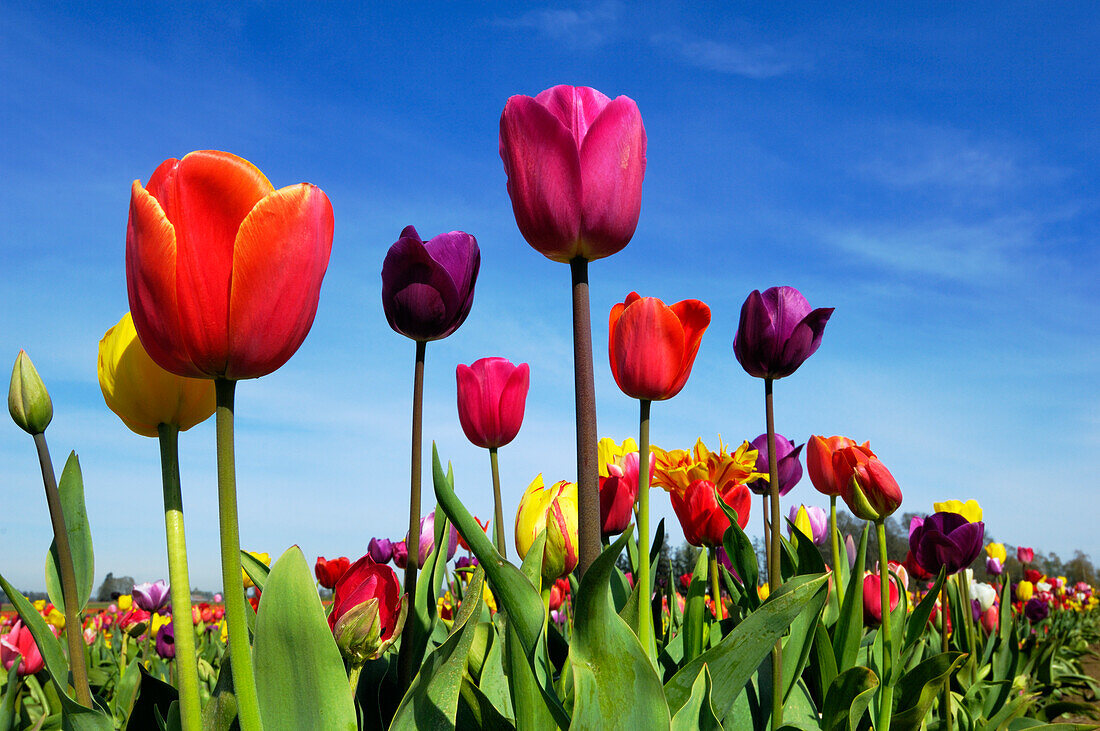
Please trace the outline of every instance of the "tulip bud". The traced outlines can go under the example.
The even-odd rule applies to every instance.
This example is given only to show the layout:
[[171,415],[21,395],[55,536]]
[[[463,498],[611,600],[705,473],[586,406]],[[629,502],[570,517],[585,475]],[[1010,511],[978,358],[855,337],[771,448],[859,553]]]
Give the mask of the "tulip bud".
[[330,628],[345,659],[353,666],[360,666],[368,660],[377,658],[393,644],[402,632],[407,612],[407,594],[398,596],[399,587],[396,575],[388,566],[375,563],[368,554],[352,564],[336,584],[332,611],[329,616]]
[[903,501],[899,486],[887,468],[868,448],[850,445],[833,453],[833,468],[841,490],[841,496],[853,514],[864,520],[879,521],[894,513]]
[[382,628],[379,613],[379,599],[376,597],[356,606],[343,615],[335,624],[333,631],[336,642],[343,655],[351,665],[361,665],[370,659],[379,657],[400,635],[407,609],[407,595],[402,595],[398,624],[398,629],[386,639],[382,639]]
[[44,384],[28,355],[22,349],[14,363],[9,392],[9,412],[17,425],[32,436],[43,433],[51,421],[53,415],[52,402]]
[[528,488],[521,499],[516,519],[515,534],[517,553],[524,559],[541,531],[547,531],[542,564],[544,585],[570,573],[578,563],[577,513],[577,484],[561,480],[546,490],[540,473]]

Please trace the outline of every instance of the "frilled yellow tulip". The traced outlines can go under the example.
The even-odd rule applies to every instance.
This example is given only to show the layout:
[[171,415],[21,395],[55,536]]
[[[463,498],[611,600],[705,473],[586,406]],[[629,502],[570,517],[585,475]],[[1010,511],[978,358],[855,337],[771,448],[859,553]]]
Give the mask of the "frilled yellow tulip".
[[757,452],[748,442],[744,442],[732,453],[727,452],[724,444],[719,439],[719,451],[711,452],[699,438],[692,450],[676,450],[666,451],[654,446],[650,449],[656,456],[653,484],[683,496],[691,484],[699,480],[709,480],[721,493],[730,484],[746,483],[758,478],[767,478],[768,474],[755,472]]
[[973,523],[982,521],[983,515],[982,509],[976,500],[972,499],[968,500],[964,503],[955,499],[942,502],[937,502],[933,504],[934,512],[943,512],[954,513],[962,515],[968,522]]
[[[270,553],[249,551],[248,554],[266,566],[270,567],[271,563]],[[251,588],[255,585],[242,568],[242,575],[243,585],[245,589]]]
[[183,432],[208,418],[215,411],[215,396],[213,380],[185,378],[166,372],[149,357],[138,338],[131,315],[127,313],[116,325],[106,332],[99,344],[98,371],[100,386],[107,406],[134,432],[146,437],[157,437],[159,424],[175,425]]
[[997,559],[1003,565],[1007,559],[1007,554],[1004,544],[1000,543],[990,543],[985,548],[988,558]]
[[577,484],[563,480],[556,483],[548,489],[544,487],[543,476],[539,474],[527,489],[521,499],[517,513],[515,531],[516,548],[521,559],[525,558],[529,550],[541,531],[546,529],[546,538],[542,566],[544,585],[572,572],[578,561],[578,527]]

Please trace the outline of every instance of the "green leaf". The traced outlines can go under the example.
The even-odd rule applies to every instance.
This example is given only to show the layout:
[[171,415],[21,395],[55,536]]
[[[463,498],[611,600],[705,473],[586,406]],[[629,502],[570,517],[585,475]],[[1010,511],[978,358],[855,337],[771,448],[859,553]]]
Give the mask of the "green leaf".
[[711,702],[711,694],[712,682],[708,668],[704,663],[698,676],[692,686],[691,695],[672,720],[671,731],[721,731],[723,727],[715,715]]
[[891,717],[891,728],[897,731],[918,731],[937,695],[953,673],[963,664],[968,656],[963,653],[950,652],[939,654],[927,659],[900,678],[895,687],[896,710]]
[[905,650],[909,650],[924,633],[928,627],[928,621],[946,577],[945,568],[942,567],[935,581],[923,599],[918,603],[913,612],[906,620],[905,645]]
[[[446,571],[448,544],[441,539],[449,531],[450,521],[442,514],[437,504],[433,530],[433,549],[421,567],[420,577],[416,584],[414,601],[401,639],[402,643],[409,642],[412,648],[411,667],[420,667],[436,624],[437,612],[437,601]],[[453,478],[449,471],[446,476],[442,476],[453,489]],[[412,550],[419,550],[415,545]]]
[[269,573],[257,616],[254,656],[257,695],[264,725],[271,729],[293,729],[316,728],[357,730],[357,723],[352,694],[340,652],[332,635],[308,565],[300,549],[294,545],[277,560]]
[[823,705],[823,716],[822,727],[823,731],[856,731],[863,716],[879,685],[879,680],[873,671],[865,667],[857,666],[848,669],[838,675],[827,691]]
[[2,703],[0,703],[0,731],[10,731],[13,727],[16,715],[15,712],[15,702],[20,683],[19,682],[18,672],[19,662],[14,662],[7,675],[6,684]]
[[129,716],[137,696],[138,685],[140,681],[139,663],[132,661],[125,666],[121,674],[112,699],[112,709],[115,717],[124,722]]
[[100,709],[90,709],[69,698],[64,694],[60,694],[60,699],[62,706],[62,728],[66,731],[113,731],[115,727],[112,718]]
[[703,651],[705,603],[708,569],[708,554],[705,550],[700,552],[689,585],[685,605],[683,631],[683,659],[689,662]]
[[867,548],[871,523],[865,522],[863,531],[861,535],[855,564],[852,568],[851,577],[846,590],[839,617],[834,628],[833,648],[838,668],[848,668],[856,666],[856,661],[863,632],[863,577],[865,569]]
[[790,625],[790,631],[783,643],[781,665],[784,703],[788,699],[809,658],[820,617],[827,598],[827,582],[825,591],[814,595]]
[[242,568],[258,589],[262,593],[266,584],[267,579],[271,569],[250,553],[244,550],[240,550]]
[[797,561],[797,573],[801,575],[806,574],[817,574],[826,572],[826,566],[820,552],[810,537],[801,532],[789,518],[785,518],[791,534],[790,542],[794,549],[794,553]]
[[75,703],[75,699],[69,693],[68,677],[69,673],[68,661],[60,643],[43,618],[24,595],[12,587],[2,575],[0,575],[0,585],[34,639],[42,657],[47,671],[60,692]]
[[493,633],[493,640],[481,668],[477,681],[478,689],[491,704],[497,709],[501,716],[511,719],[515,715],[512,707],[507,678],[504,673],[503,658],[504,654],[505,618],[499,611],[493,618],[490,628]]
[[670,719],[660,678],[647,653],[630,627],[614,612],[609,585],[611,571],[629,536],[624,534],[595,560],[583,576],[575,607],[575,623],[570,645],[569,658],[573,673],[575,696],[572,722],[577,728],[632,729],[669,728]]
[[220,667],[218,678],[212,695],[203,708],[202,719],[202,726],[205,731],[229,731],[237,718],[237,700],[234,692],[231,663],[223,661]]
[[760,600],[756,589],[759,578],[759,570],[755,550],[751,542],[739,525],[737,513],[720,498],[715,489],[715,494],[719,505],[729,520],[730,526],[723,535],[723,546],[734,570],[745,588],[744,597],[748,609],[754,609],[760,605]]
[[479,567],[471,577],[468,594],[469,599],[461,604],[450,634],[446,641],[429,654],[422,665],[398,708],[390,728],[396,731],[404,729],[454,729],[468,654],[476,632],[477,623],[476,618],[480,613],[485,572]]
[[712,701],[719,718],[724,722],[741,692],[762,661],[798,614],[809,606],[819,612],[827,589],[827,576],[799,576],[784,584],[763,603],[758,610],[750,614],[727,635],[720,644],[685,664],[665,685],[665,692],[670,710],[675,713],[687,702],[693,685],[703,664],[709,665],[714,677],[721,679],[712,690]]
[[[78,611],[83,611],[92,593],[94,581],[94,558],[91,534],[86,513],[83,482],[78,458],[75,451],[70,453],[58,484],[59,493],[72,559],[77,588]],[[46,562],[45,576],[47,591],[51,601],[60,611],[64,612],[64,601],[60,578],[56,541],[51,543]]]
[[[816,675],[819,682],[820,694],[816,697],[824,699],[829,688],[837,676],[838,670],[831,642],[824,621],[820,621],[816,626],[813,648],[817,671]],[[828,602],[826,606],[826,612],[832,604]]]

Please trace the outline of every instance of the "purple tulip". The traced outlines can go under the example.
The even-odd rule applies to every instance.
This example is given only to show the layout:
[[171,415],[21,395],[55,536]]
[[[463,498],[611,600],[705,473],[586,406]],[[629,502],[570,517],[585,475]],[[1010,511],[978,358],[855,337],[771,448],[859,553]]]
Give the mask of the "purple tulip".
[[981,617],[982,611],[980,603],[977,599],[971,599],[972,611],[972,616],[975,623],[979,622]]
[[169,621],[159,629],[156,636],[155,650],[160,657],[166,659],[174,658],[176,653],[175,649],[173,624]]
[[771,287],[762,293],[755,289],[743,305],[733,347],[736,357],[746,372],[755,377],[777,379],[792,375],[819,347],[825,326],[834,310],[830,308],[811,309],[805,297],[794,287]]
[[[775,439],[778,464],[779,491],[781,496],[785,495],[799,482],[803,475],[803,471],[799,458],[804,444],[796,446],[785,437],[777,433]],[[767,435],[762,434],[750,443],[757,451],[757,456],[755,468],[757,472],[769,474]],[[755,493],[759,495],[768,494],[770,487],[770,480],[767,476],[745,484]]]
[[133,601],[140,608],[152,614],[166,605],[169,597],[169,586],[163,579],[151,583],[147,582],[134,586],[132,592]]
[[372,538],[368,545],[368,553],[374,562],[380,564],[385,564],[389,562],[393,556],[394,550],[392,541],[388,539]]
[[392,559],[395,565],[399,569],[405,569],[407,564],[407,555],[408,557],[407,545],[405,541],[400,541],[398,542],[392,543]]
[[1025,604],[1024,613],[1027,619],[1033,623],[1037,623],[1048,617],[1050,612],[1050,607],[1046,602],[1037,597],[1034,597]]
[[856,557],[856,546],[852,535],[848,534],[845,538],[845,548],[850,568],[854,568]]
[[444,338],[453,332],[463,323],[470,311],[480,263],[480,252],[475,238],[466,232],[454,231],[436,236],[424,243],[413,226],[407,226],[387,253],[382,270],[382,302],[387,321],[396,332],[417,341],[429,341]]
[[734,569],[731,561],[723,546],[719,546],[716,552],[718,561],[720,565],[724,566],[737,581],[743,583],[742,579]]
[[[435,511],[432,511],[429,515],[421,519],[420,525],[419,548],[419,565],[423,566],[434,548],[434,530]],[[449,527],[450,535],[447,550],[447,561],[451,560],[456,552],[458,543],[458,533],[452,523]]]
[[941,567],[945,567],[949,575],[969,566],[977,557],[982,550],[984,535],[984,522],[971,523],[958,513],[938,512],[922,520],[914,517],[910,527],[910,547],[917,562],[922,568],[932,574],[938,573]]
[[1003,574],[1003,566],[998,558],[987,558],[986,563],[986,569],[988,574],[998,576]]
[[455,566],[456,570],[471,570],[475,568],[480,564],[476,557],[462,556],[457,561]]

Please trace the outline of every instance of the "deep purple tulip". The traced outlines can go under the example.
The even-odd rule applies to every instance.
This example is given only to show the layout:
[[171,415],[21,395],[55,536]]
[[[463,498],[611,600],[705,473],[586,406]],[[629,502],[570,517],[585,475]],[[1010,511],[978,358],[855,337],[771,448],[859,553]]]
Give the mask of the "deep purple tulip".
[[456,561],[455,570],[474,569],[480,564],[476,557],[462,556]]
[[382,302],[387,321],[396,332],[418,341],[429,341],[444,338],[453,332],[463,323],[470,311],[480,263],[480,254],[476,239],[471,235],[458,230],[438,235],[424,243],[413,226],[407,226],[387,253],[382,270]]
[[1033,623],[1037,623],[1048,617],[1050,612],[1050,608],[1048,604],[1037,597],[1033,597],[1024,605],[1024,613],[1027,619]]
[[762,293],[755,289],[743,305],[733,347],[736,357],[746,372],[755,377],[777,379],[792,375],[819,347],[825,326],[834,308],[820,308],[812,310],[804,296],[795,287],[771,287]]
[[980,602],[976,599],[971,600],[973,621],[977,623],[980,621],[982,613]]
[[[785,437],[777,433],[775,437],[778,462],[779,491],[781,496],[785,496],[800,480],[803,475],[803,469],[799,460],[801,451],[806,444],[796,446]],[[768,476],[769,472],[767,434],[762,434],[750,443],[757,451],[755,470]],[[766,477],[745,484],[755,493],[759,495],[768,494],[770,487],[770,479]]]
[[153,613],[165,606],[168,602],[170,589],[168,584],[162,579],[152,583],[148,582],[133,586],[132,594],[133,601],[140,608],[148,612]]
[[161,658],[168,659],[174,658],[176,653],[175,648],[174,635],[174,631],[172,622],[168,622],[159,629],[156,636],[155,650]]
[[1003,566],[998,558],[986,558],[986,569],[988,574],[998,576],[1003,574]]
[[922,520],[914,517],[910,527],[910,547],[917,562],[922,568],[932,574],[938,573],[941,567],[945,567],[949,575],[969,566],[977,557],[982,550],[984,535],[984,522],[968,522],[960,513],[938,512]]
[[406,541],[392,542],[392,559],[396,567],[402,570],[406,568],[408,554]]
[[374,562],[380,564],[387,564],[392,558],[394,553],[394,549],[392,541],[388,539],[372,538],[368,545],[368,553]]

